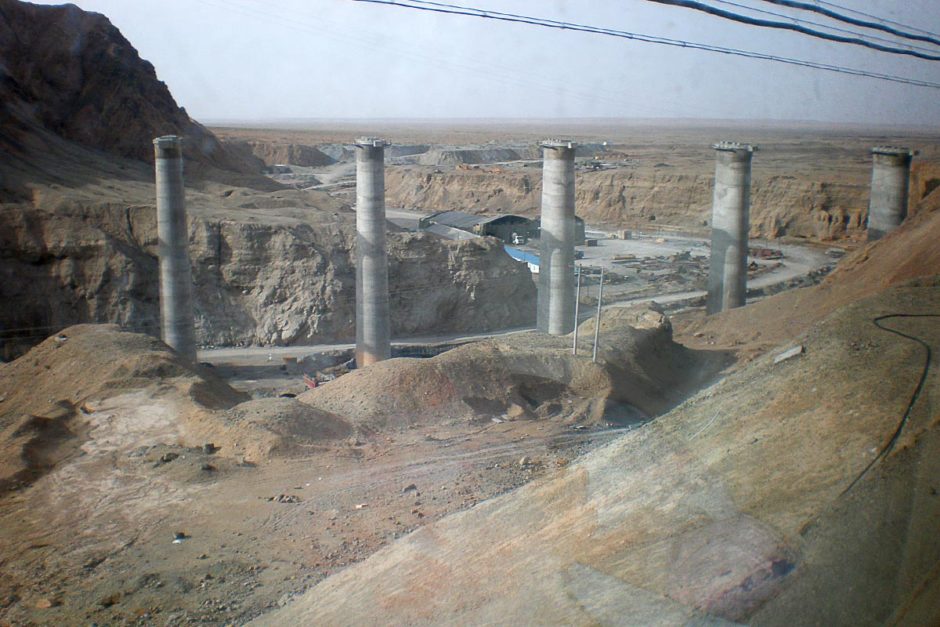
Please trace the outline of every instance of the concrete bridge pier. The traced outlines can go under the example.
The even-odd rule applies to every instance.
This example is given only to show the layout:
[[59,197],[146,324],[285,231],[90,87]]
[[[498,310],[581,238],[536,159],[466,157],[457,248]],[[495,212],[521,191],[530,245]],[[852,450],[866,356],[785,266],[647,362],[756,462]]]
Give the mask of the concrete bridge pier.
[[387,257],[384,170],[384,149],[389,143],[382,139],[365,137],[357,140],[356,218],[357,235],[356,242],[356,340],[355,359],[358,368],[390,358],[390,326]]
[[181,355],[194,362],[196,358],[196,350],[192,296],[192,277],[188,246],[188,230],[186,216],[181,138],[176,136],[163,136],[153,140],[155,151],[155,164],[161,321],[161,336],[163,341]]
[[540,227],[540,252],[537,321],[538,330],[553,335],[564,335],[573,331],[575,324],[574,248],[575,234],[575,172],[574,167],[575,143],[565,140],[547,140],[541,144],[543,151],[543,172]]
[[914,152],[907,148],[884,146],[879,146],[872,149],[873,162],[870,195],[867,238],[870,242],[879,239],[899,226],[907,216],[909,190],[910,168]]
[[712,233],[710,263],[706,308],[708,315],[744,305],[746,297],[749,215],[752,154],[758,147],[734,142],[721,142],[713,146],[716,151],[716,164],[712,216]]

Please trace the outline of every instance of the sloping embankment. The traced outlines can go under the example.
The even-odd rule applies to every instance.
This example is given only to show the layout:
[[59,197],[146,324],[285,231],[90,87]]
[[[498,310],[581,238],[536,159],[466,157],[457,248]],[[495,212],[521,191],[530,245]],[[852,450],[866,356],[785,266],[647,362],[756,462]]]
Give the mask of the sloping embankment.
[[[617,622],[628,616],[636,623],[680,624],[705,618],[772,624],[866,624],[915,617],[937,620],[929,611],[937,590],[931,574],[940,557],[935,525],[940,509],[935,486],[940,456],[937,416],[929,411],[940,395],[940,381],[934,370],[895,447],[877,460],[898,427],[924,366],[921,346],[875,327],[871,319],[886,313],[940,312],[940,282],[927,281],[895,289],[839,311],[802,338],[806,355],[778,364],[767,355],[661,418],[592,453],[550,479],[487,502],[418,531],[321,584],[289,606],[264,617],[260,624],[343,623],[382,624],[591,624]],[[892,323],[936,346],[940,343],[940,325],[928,318]]]

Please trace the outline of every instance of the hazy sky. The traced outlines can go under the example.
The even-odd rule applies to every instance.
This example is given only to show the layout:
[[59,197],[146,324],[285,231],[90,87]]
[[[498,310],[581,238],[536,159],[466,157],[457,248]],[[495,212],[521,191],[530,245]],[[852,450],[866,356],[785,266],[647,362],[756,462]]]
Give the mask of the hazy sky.
[[[200,121],[300,118],[440,118],[663,117],[826,121],[889,124],[940,125],[940,91],[698,51],[466,17],[449,16],[343,0],[75,0],[81,8],[106,14],[156,70],[181,105]],[[940,82],[940,62],[901,57],[799,35],[737,24],[692,11],[638,0],[452,0],[458,4],[770,53]],[[940,0],[831,0],[837,4],[940,33]],[[738,3],[782,13],[788,10],[757,0],[733,0]],[[726,10],[739,10],[717,0],[704,0]]]

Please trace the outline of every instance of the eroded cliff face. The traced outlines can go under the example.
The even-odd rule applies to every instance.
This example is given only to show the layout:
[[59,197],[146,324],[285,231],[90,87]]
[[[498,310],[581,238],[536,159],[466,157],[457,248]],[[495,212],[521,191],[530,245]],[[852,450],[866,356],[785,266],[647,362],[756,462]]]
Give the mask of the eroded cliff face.
[[[711,176],[678,173],[668,167],[633,171],[624,169],[576,173],[576,212],[590,223],[633,228],[666,225],[695,229],[706,226],[710,218],[713,180]],[[767,176],[754,175],[752,190],[751,236],[773,238],[785,235],[823,240],[862,236],[867,213],[868,189],[865,184],[807,180],[785,175]],[[540,204],[541,173],[538,168],[461,170],[443,173],[415,167],[390,167],[386,174],[388,205],[432,210],[499,211],[536,215]]]
[[922,201],[933,194],[940,186],[940,163],[934,162],[915,162],[912,166],[910,192],[910,213],[916,213]]
[[[194,207],[190,213],[190,252],[193,269],[197,339],[203,345],[283,345],[352,340],[354,336],[355,303],[354,218],[350,211],[327,212],[311,208],[289,210],[241,209],[239,215]],[[146,205],[97,204],[66,200],[45,209],[7,204],[0,213],[0,340],[14,339],[7,354],[36,343],[61,328],[78,322],[115,322],[127,328],[159,336],[158,275],[155,209]],[[486,330],[531,324],[534,320],[535,286],[525,265],[510,259],[496,241],[447,242],[429,235],[389,234],[390,261],[389,265],[393,333],[400,336]]]
[[522,326],[535,326],[536,286],[526,264],[512,259],[505,253],[502,242],[492,238],[459,241],[443,240],[426,233],[401,233],[389,235],[389,275],[393,334],[412,335],[493,330]]
[[231,140],[222,142],[229,149],[242,154],[249,155],[261,160],[267,166],[286,164],[310,167],[315,167],[329,165],[337,161],[313,146],[291,143],[284,144],[273,142],[249,141],[241,141]]
[[[352,214],[347,214],[335,223],[314,224],[298,221],[284,226],[228,220],[195,220],[191,222],[191,246],[196,292],[197,337],[205,344],[289,345],[353,340],[355,335],[355,239]],[[388,234],[390,311],[393,337],[493,330],[535,323],[535,285],[525,264],[510,259],[497,241],[451,242],[426,234],[394,233]]]

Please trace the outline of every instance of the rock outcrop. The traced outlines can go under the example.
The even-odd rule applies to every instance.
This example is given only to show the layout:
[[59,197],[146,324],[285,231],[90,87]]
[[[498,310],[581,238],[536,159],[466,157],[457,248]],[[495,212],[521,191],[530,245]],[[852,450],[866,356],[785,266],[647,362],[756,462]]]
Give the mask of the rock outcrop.
[[309,167],[318,167],[332,164],[337,161],[315,147],[302,144],[286,143],[288,144],[258,141],[245,141],[229,140],[223,142],[226,146],[235,151],[250,155],[261,160],[267,167],[282,164]]
[[260,169],[258,160],[246,160],[225,149],[211,133],[190,118],[184,109],[177,105],[165,84],[158,80],[153,65],[139,57],[138,53],[104,15],[83,11],[74,5],[40,6],[12,0],[0,0],[0,58],[4,59],[0,79],[0,100],[5,115],[0,118],[0,150],[16,150],[29,141],[28,135],[41,128],[67,140],[119,156],[146,161],[153,161],[152,137],[174,133],[186,137],[185,152],[190,162],[243,173],[256,173]]
[[[354,336],[355,296],[352,214],[346,211],[332,213],[311,209],[282,209],[274,220],[266,209],[206,210],[197,205],[190,212],[190,240],[198,340],[204,345],[284,345],[349,340]],[[0,214],[0,303],[0,323],[4,338],[28,346],[58,329],[79,322],[114,322],[130,329],[158,335],[159,322],[155,211],[153,207],[64,201],[46,209],[10,206]],[[400,335],[480,331],[534,323],[535,286],[525,265],[510,259],[495,240],[448,242],[429,235],[390,234],[390,283],[393,334]],[[250,195],[252,205],[270,197]]]

